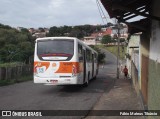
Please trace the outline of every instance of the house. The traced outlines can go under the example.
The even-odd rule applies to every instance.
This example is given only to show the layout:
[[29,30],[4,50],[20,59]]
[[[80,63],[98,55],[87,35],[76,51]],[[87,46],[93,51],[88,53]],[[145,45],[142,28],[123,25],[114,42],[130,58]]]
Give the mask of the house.
[[91,37],[84,37],[83,42],[88,45],[96,45],[96,37],[93,37],[89,36]]
[[37,32],[35,33],[31,36],[38,38],[42,38],[46,36],[46,32]]
[[18,27],[16,28],[19,32],[20,31],[25,28],[22,27]]
[[[123,26],[124,27],[120,29],[120,38],[127,39],[128,37],[128,26],[126,24],[122,24]],[[112,30],[111,37],[113,38],[118,37],[118,29],[113,28]]]
[[91,34],[91,36],[93,36],[97,38],[97,40],[101,40],[102,39],[104,35],[111,35],[112,33],[112,29],[108,27],[109,28],[102,28],[101,31]]
[[39,38],[46,37],[46,34],[49,33],[49,29],[47,28],[38,28],[40,29],[29,28],[28,30],[32,35],[34,37]]
[[29,28],[28,31],[32,34],[33,34],[37,31],[33,28]]
[[[136,64],[134,61],[133,56],[131,56],[131,76],[133,84],[136,90],[139,97],[141,98],[144,109],[145,110],[159,110],[160,108],[160,92],[159,94],[160,88],[160,13],[160,9],[159,4],[160,6],[160,0],[132,0],[128,1],[124,0],[119,1],[107,0],[101,0],[101,1],[105,8],[108,12],[111,18],[116,18],[121,22],[127,23],[129,28],[128,29],[131,36],[134,36],[136,32],[137,33],[142,32],[139,36],[140,41],[139,44],[139,73],[136,66]],[[152,117],[154,116],[150,116],[146,118],[153,119],[159,119],[160,117],[160,116]],[[139,16],[137,15],[141,15],[141,19]],[[131,40],[132,38],[133,37],[128,38]]]
[[[118,33],[116,29],[112,29],[111,27],[106,27],[108,28],[102,28],[101,31],[94,33],[91,34],[91,37],[95,37],[96,41],[96,44],[101,44],[101,39],[102,41],[103,36],[108,35],[110,35],[113,41],[114,39],[114,42],[110,43],[107,44],[109,45],[117,45],[116,39],[118,38],[118,34],[116,33]],[[128,35],[127,31],[128,31],[127,25],[124,25],[126,26],[122,29],[121,30],[120,34],[120,38],[127,39]],[[119,43],[122,45],[123,45],[123,43]]]

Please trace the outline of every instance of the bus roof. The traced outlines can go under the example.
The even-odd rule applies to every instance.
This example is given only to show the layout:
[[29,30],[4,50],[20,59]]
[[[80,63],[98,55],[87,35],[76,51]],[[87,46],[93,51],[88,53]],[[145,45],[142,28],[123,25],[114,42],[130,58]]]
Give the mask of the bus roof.
[[44,37],[42,38],[37,38],[36,41],[42,40],[53,39],[78,39],[74,37]]
[[91,50],[96,53],[98,53],[96,51],[87,45],[77,38],[75,37],[45,37],[41,38],[37,38],[36,41],[46,40],[51,39],[57,39],[61,40],[61,39],[65,40],[63,39],[71,39],[79,41],[78,42],[82,44],[87,48]]

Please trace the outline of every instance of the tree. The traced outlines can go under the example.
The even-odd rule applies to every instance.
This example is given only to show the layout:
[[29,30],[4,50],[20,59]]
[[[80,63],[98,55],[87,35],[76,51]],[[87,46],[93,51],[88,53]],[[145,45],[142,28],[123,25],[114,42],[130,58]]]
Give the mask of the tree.
[[0,23],[0,28],[7,29],[12,29],[10,26],[6,25],[4,25]]
[[56,36],[61,36],[61,33],[59,28],[55,26],[54,26],[50,28],[49,33],[47,36],[51,37]]
[[112,42],[111,37],[110,35],[107,35],[103,36],[101,43],[104,44],[106,44]]
[[96,51],[98,52],[98,64],[101,64],[105,62],[105,56],[106,58],[105,54],[106,53],[104,53],[97,47],[93,45],[90,45],[90,47],[91,47]]
[[2,63],[20,61],[20,62],[24,62],[28,63],[29,57],[33,56],[34,52],[34,40],[33,38],[27,29],[24,28],[20,31],[17,30],[8,26],[7,26],[0,24],[0,45],[1,43],[0,52],[0,62]]
[[121,43],[125,41],[125,39],[124,38],[120,38],[120,41]]
[[30,57],[33,55],[34,50],[32,46],[31,42],[25,41],[27,42],[23,42],[19,44],[20,52],[21,58],[27,65],[29,62]]
[[65,35],[66,33],[70,33],[72,29],[72,27],[70,26],[65,26],[67,25],[63,26],[59,28],[62,35]]
[[71,31],[69,36],[73,37],[82,38],[83,36],[82,32],[78,29],[74,28],[75,29],[71,29],[73,30]]
[[49,33],[48,32],[47,36],[66,36],[66,34],[70,34],[68,35],[73,37],[84,38],[82,37],[87,36],[91,35],[91,33],[95,32],[100,31],[101,27],[101,26],[84,25],[83,25],[78,25],[80,26],[73,26],[75,27],[69,26],[64,26],[58,27],[54,26],[50,28]]

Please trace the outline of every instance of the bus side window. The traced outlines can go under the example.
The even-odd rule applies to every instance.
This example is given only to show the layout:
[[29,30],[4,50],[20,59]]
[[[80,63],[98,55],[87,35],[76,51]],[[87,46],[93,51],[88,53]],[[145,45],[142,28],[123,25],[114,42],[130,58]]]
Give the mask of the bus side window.
[[92,60],[92,54],[90,50],[89,52],[89,62],[93,61]]
[[82,49],[82,45],[78,44],[78,53],[79,61],[82,61],[83,60]]
[[97,54],[94,54],[94,62],[97,63]]
[[89,63],[90,57],[89,50],[87,48],[86,53],[86,58]]
[[92,61],[92,55],[91,51],[87,49],[86,52],[87,50],[86,54],[87,54],[86,58],[87,56],[87,61],[90,62]]

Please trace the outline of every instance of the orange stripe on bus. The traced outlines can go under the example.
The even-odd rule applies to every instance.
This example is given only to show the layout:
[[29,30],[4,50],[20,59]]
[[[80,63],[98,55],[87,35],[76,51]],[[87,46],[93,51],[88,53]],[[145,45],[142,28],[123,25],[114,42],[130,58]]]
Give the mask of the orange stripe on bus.
[[74,72],[76,74],[82,72],[82,68],[81,65],[82,67],[81,63],[77,62],[60,62],[60,64],[59,69],[54,73],[73,73]]
[[46,71],[47,70],[50,64],[50,62],[34,62],[34,72],[36,72],[36,68],[38,67],[42,67],[45,66],[46,67]]

